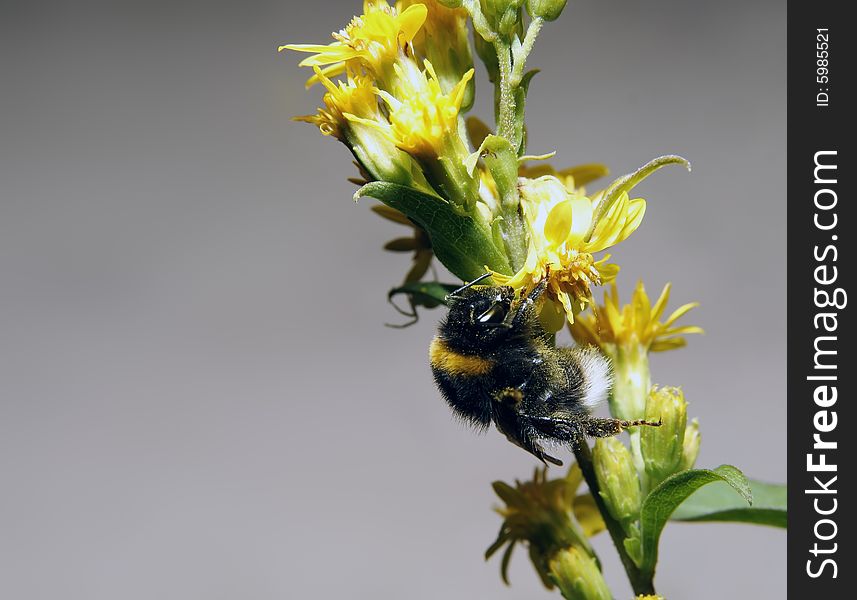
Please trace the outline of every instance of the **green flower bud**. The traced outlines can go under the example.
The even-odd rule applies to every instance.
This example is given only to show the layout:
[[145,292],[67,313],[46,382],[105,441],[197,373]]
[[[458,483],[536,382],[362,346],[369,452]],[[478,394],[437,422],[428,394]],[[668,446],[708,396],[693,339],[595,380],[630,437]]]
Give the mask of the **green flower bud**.
[[640,431],[641,450],[645,471],[648,478],[648,489],[652,489],[669,476],[681,469],[687,414],[687,405],[680,388],[670,387],[652,388],[646,406],[646,420],[663,422],[660,427],[643,427]]
[[439,3],[448,8],[459,8],[462,4],[462,0],[437,0]]
[[525,0],[480,0],[480,5],[483,13],[491,27],[495,31],[507,37],[517,30],[518,30],[521,19],[521,9]]
[[572,547],[559,551],[550,564],[551,578],[560,590],[563,597],[569,600],[611,600],[612,596],[602,574],[593,558],[577,547]]
[[693,419],[686,429],[684,439],[682,451],[682,456],[679,470],[685,470],[692,469],[699,453],[701,437],[699,430],[699,424],[697,419]]
[[527,10],[529,15],[533,18],[541,18],[547,21],[554,21],[559,17],[566,5],[567,0],[527,0]]
[[594,446],[593,455],[593,462],[600,489],[600,494],[613,518],[620,522],[627,531],[631,523],[638,519],[642,500],[640,483],[630,452],[624,444],[614,437],[597,439]]

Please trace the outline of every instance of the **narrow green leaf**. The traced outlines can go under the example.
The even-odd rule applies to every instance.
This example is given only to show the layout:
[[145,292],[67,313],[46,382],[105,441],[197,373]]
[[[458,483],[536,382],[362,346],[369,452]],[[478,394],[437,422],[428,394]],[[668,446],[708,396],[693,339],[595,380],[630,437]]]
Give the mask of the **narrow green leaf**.
[[461,286],[454,284],[446,284],[438,282],[410,282],[392,289],[388,293],[388,299],[392,299],[395,295],[406,294],[415,306],[422,306],[428,308],[432,308],[446,304],[446,295]]
[[740,470],[730,465],[723,465],[712,470],[700,469],[683,471],[669,477],[654,489],[644,500],[641,511],[641,539],[642,559],[640,565],[640,571],[645,578],[652,579],[657,562],[659,540],[662,531],[673,512],[692,494],[700,488],[712,482],[721,481],[726,483],[748,503],[752,505],[752,495],[749,482]]
[[480,225],[470,217],[460,215],[444,200],[408,187],[386,182],[373,182],[365,185],[356,192],[355,199],[367,196],[375,198],[392,208],[399,210],[416,223],[429,235],[435,255],[451,272],[466,282],[484,274],[486,266],[498,272],[512,274],[505,254],[494,246],[490,230]]
[[771,484],[753,480],[749,480],[754,503],[750,507],[741,498],[737,496],[729,485],[723,482],[715,482],[695,492],[676,509],[671,518],[671,520],[704,522],[705,521],[738,522],[787,528],[787,488],[785,484]]

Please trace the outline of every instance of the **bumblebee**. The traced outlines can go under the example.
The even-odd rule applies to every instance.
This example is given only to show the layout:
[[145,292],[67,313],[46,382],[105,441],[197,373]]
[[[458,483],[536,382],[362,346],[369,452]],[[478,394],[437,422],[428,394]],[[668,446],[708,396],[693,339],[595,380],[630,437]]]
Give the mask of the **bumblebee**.
[[476,286],[487,274],[447,295],[449,310],[430,346],[430,362],[436,384],[453,411],[464,420],[482,429],[489,427],[491,423],[513,443],[545,462],[562,465],[561,461],[545,452],[539,441],[576,445],[582,437],[605,437],[615,435],[629,427],[661,424],[644,421],[630,421],[592,416],[590,410],[606,399],[612,389],[613,373],[609,360],[595,347],[554,348],[538,319],[539,301],[547,286],[546,278],[528,295],[518,298],[510,286]]

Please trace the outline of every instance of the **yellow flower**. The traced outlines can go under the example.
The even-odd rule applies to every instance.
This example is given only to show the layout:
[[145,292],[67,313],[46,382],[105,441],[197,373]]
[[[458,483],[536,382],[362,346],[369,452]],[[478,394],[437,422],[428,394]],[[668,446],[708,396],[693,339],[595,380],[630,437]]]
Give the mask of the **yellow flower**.
[[319,80],[327,90],[323,98],[324,106],[314,115],[296,117],[297,120],[315,124],[324,135],[334,136],[349,147],[357,158],[359,167],[367,173],[370,179],[382,180],[409,186],[428,191],[428,184],[411,158],[396,147],[378,128],[387,124],[386,117],[381,113],[375,89],[369,77],[353,74],[348,76],[346,80],[333,82],[315,65],[315,71]]
[[662,322],[660,321],[669,299],[671,284],[666,284],[656,302],[652,305],[641,280],[633,292],[631,302],[623,307],[620,304],[618,292],[614,284],[609,292],[605,292],[603,305],[594,305],[592,313],[580,315],[570,327],[572,335],[579,344],[594,344],[603,348],[607,343],[622,346],[640,345],[645,351],[665,351],[686,346],[685,334],[703,333],[702,328],[695,326],[676,327],[674,323],[699,303],[687,303],[675,310]]
[[[464,8],[448,8],[436,0],[398,0],[395,7],[401,13],[410,6],[421,4],[425,5],[428,11],[426,20],[413,39],[413,45],[417,57],[429,60],[437,73],[442,89],[448,93],[458,84],[464,74],[473,67],[473,61],[467,24],[468,14]],[[475,84],[472,80],[467,83],[462,104],[462,110],[468,110],[474,101]]]
[[[335,41],[328,45],[302,44],[290,44],[282,46],[278,50],[286,49],[313,54],[300,62],[300,66],[327,66],[322,72],[329,77],[345,73],[347,65],[357,72],[360,66],[374,76],[377,81],[384,82],[391,66],[406,46],[410,44],[426,20],[427,10],[423,4],[415,4],[400,12],[389,6],[385,0],[365,0],[364,5],[364,14],[356,17],[343,29],[332,34]],[[314,77],[307,81],[307,87],[317,82],[319,77]]]
[[543,279],[548,276],[548,297],[561,303],[570,322],[591,300],[591,286],[612,281],[618,272],[618,266],[607,264],[608,255],[597,261],[592,255],[624,240],[639,227],[645,212],[646,202],[641,198],[631,200],[626,192],[621,193],[607,210],[597,210],[606,193],[600,192],[591,198],[577,192],[569,192],[564,182],[551,174],[534,179],[520,178],[521,206],[529,239],[527,259],[523,267],[512,277],[495,274],[494,279],[499,284],[529,291]]
[[470,69],[449,93],[444,92],[431,62],[425,61],[425,70],[421,71],[413,66],[395,65],[397,94],[395,96],[385,91],[378,91],[390,108],[390,135],[397,146],[413,155],[442,156],[444,147],[448,142],[458,140],[464,152],[462,160],[469,154],[458,133],[458,116],[467,82],[473,77],[474,70]]
[[414,61],[406,60],[394,66],[395,77],[394,82],[395,94],[379,89],[375,90],[388,106],[389,120],[381,122],[350,114],[345,115],[348,119],[374,127],[385,135],[395,146],[409,154],[420,164],[427,179],[438,193],[451,202],[453,206],[463,214],[470,214],[477,200],[479,181],[468,172],[464,161],[470,153],[458,131],[458,115],[467,82],[472,78],[474,72],[471,68],[449,93],[444,93],[432,64],[425,60],[425,70],[420,70]]
[[349,76],[346,81],[333,82],[318,67],[314,67],[318,79],[327,90],[323,98],[325,108],[319,108],[317,114],[297,117],[294,119],[315,124],[324,135],[331,135],[345,142],[345,130],[350,126],[345,114],[359,115],[362,119],[379,121],[383,120],[378,105],[373,83],[369,77],[357,75]]
[[[547,587],[553,587],[549,563],[560,550],[579,546],[587,556],[592,552],[584,535],[594,535],[605,528],[597,510],[589,510],[589,505],[578,510],[578,502],[586,503],[586,499],[591,499],[590,495],[575,497],[576,491],[583,479],[579,466],[574,462],[565,477],[547,480],[547,468],[536,469],[532,481],[516,481],[515,488],[501,481],[494,482],[493,487],[498,496],[504,501],[505,506],[496,510],[504,519],[497,539],[486,552],[486,559],[508,544],[501,566],[501,577],[508,584],[507,572],[508,560],[516,543],[529,546],[530,557],[537,572]],[[582,523],[578,520],[578,515],[586,515],[590,522]]]

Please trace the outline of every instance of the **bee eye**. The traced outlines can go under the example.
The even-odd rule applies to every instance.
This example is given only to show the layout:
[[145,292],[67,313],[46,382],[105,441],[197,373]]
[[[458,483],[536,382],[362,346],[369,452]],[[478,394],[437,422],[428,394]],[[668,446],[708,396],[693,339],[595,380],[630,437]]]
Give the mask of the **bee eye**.
[[508,312],[509,306],[507,303],[495,302],[486,310],[477,317],[477,322],[481,324],[499,324],[503,323]]

